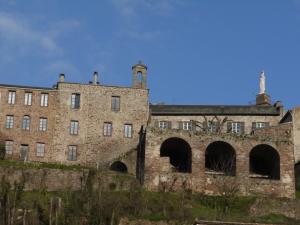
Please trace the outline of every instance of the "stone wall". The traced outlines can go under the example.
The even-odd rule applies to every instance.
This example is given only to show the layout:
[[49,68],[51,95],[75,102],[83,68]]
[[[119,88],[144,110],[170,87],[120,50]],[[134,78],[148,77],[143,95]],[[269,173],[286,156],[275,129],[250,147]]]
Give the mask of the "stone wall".
[[[295,198],[294,173],[294,165],[293,146],[289,139],[274,140],[266,138],[262,136],[248,135],[241,135],[241,136],[229,134],[207,134],[199,132],[192,132],[180,130],[161,130],[154,128],[147,128],[145,176],[145,187],[150,190],[158,190],[161,184],[167,183],[174,189],[181,188],[183,182],[189,186],[189,188],[196,192],[203,192],[207,194],[219,194],[220,190],[218,188],[220,183],[225,182],[238,184],[239,188],[240,194],[245,195],[254,194],[256,195]],[[276,150],[280,158],[280,180],[266,179],[262,177],[253,176],[249,171],[250,166],[249,155],[252,149],[257,146],[262,144],[270,146]],[[217,173],[212,173],[205,168],[205,153],[208,146],[212,143],[217,141],[221,141],[230,144],[235,151],[236,157],[236,171],[235,176],[227,176]],[[168,157],[160,157],[160,149],[164,141],[174,137],[179,138],[185,141],[191,147],[192,155],[192,173],[179,173],[174,171]]]
[[296,164],[298,162],[300,162],[300,107],[296,107],[298,108],[294,108],[292,112],[293,120],[293,132],[294,142],[295,160]]

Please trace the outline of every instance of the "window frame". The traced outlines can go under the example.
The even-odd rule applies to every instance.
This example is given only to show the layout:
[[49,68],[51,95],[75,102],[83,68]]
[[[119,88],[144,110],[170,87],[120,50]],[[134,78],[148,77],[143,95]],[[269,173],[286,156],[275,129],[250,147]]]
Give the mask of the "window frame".
[[103,136],[107,137],[111,137],[112,135],[113,126],[112,122],[104,122],[103,125]]
[[31,106],[32,104],[32,92],[25,92],[24,97],[24,105],[27,106]]
[[79,121],[77,120],[71,120],[70,125],[70,134],[73,135],[78,135],[79,133]]
[[192,122],[190,121],[182,121],[182,130],[192,131]]
[[48,119],[45,117],[40,117],[39,120],[39,131],[46,132],[48,128]]
[[240,122],[231,122],[231,133],[237,134],[241,134],[242,132],[242,123]]
[[[125,124],[124,125],[124,137],[127,138],[132,138],[133,136],[133,124],[127,123]],[[131,128],[129,130],[126,128]]]
[[[44,157],[45,155],[45,143],[38,142],[36,145],[36,156],[39,157]],[[42,148],[38,148],[42,146],[43,146]]]
[[[6,140],[5,143],[5,154],[8,155],[12,155],[13,153],[13,149],[14,141],[12,140]],[[10,147],[10,149],[7,148]],[[9,145],[7,144],[10,143]]]
[[159,121],[158,124],[159,129],[163,129],[164,130],[168,128],[168,122],[164,120],[165,121]]
[[119,112],[120,111],[121,101],[121,97],[119,96],[111,96],[111,111],[115,112]]
[[22,130],[30,131],[28,130],[30,130],[31,120],[30,116],[28,115],[24,115],[22,121]]
[[74,109],[80,109],[80,101],[81,95],[78,93],[72,93],[71,96],[71,108]]
[[43,107],[48,107],[49,103],[49,93],[41,93],[40,106]]
[[6,115],[6,121],[5,125],[6,129],[12,129],[14,126],[14,115]]
[[8,96],[7,103],[10,105],[14,105],[16,102],[16,91],[14,90],[9,90],[8,92]]
[[76,145],[69,145],[68,147],[67,160],[70,161],[77,161],[78,151],[78,146]]

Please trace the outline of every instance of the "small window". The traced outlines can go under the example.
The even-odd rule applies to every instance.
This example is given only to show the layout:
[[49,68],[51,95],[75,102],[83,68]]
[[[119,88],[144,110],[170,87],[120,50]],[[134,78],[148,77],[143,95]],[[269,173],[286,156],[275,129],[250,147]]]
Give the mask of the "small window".
[[47,107],[48,105],[48,94],[46,93],[42,93],[41,96],[41,106],[43,107]]
[[227,132],[229,133],[233,133],[240,134],[244,133],[244,122],[228,122],[227,125]]
[[185,130],[192,130],[192,122],[188,121],[184,121],[183,123],[182,121],[182,129]]
[[43,143],[37,143],[36,154],[38,157],[44,157],[45,151],[45,144]]
[[166,121],[159,121],[159,128],[162,129],[167,129],[168,127],[168,122]]
[[26,115],[26,116],[23,117],[22,128],[24,130],[29,130],[30,128],[30,117]]
[[68,146],[68,160],[71,161],[76,161],[77,159],[77,146],[73,145],[72,146]]
[[111,103],[111,110],[114,111],[120,111],[120,97],[118,96],[112,96]]
[[47,129],[47,118],[45,118],[41,117],[39,123],[39,131],[46,131]]
[[30,92],[26,92],[24,98],[25,96],[24,101],[24,105],[26,105],[31,106],[32,104],[32,93]]
[[6,128],[8,129],[12,129],[14,124],[14,116],[12,115],[7,115],[6,118]]
[[105,122],[103,128],[103,132],[104,136],[112,136],[112,123],[110,122]]
[[72,94],[71,97],[71,108],[74,109],[79,109],[80,107],[80,94]]
[[267,122],[253,122],[253,125],[252,125],[254,129],[258,129],[268,127],[269,125],[269,123]]
[[70,134],[75,135],[79,134],[78,133],[79,128],[79,124],[78,121],[73,121],[75,120],[71,121],[70,132]]
[[5,152],[7,155],[11,155],[13,152],[13,141],[5,141]]
[[16,92],[14,91],[9,91],[8,94],[8,104],[15,104],[16,94]]
[[132,133],[133,131],[132,126],[133,128],[132,124],[125,124],[124,127],[124,136],[127,138],[132,138]]
[[218,129],[218,123],[215,121],[209,121],[208,124],[208,131],[212,133],[216,133]]

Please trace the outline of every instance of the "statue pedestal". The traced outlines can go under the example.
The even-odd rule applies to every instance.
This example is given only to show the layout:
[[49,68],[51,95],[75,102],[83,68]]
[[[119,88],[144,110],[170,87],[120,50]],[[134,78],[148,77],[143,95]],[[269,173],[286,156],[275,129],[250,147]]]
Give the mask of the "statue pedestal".
[[271,101],[270,96],[265,93],[261,94],[258,94],[256,97],[256,105],[267,106],[271,105]]

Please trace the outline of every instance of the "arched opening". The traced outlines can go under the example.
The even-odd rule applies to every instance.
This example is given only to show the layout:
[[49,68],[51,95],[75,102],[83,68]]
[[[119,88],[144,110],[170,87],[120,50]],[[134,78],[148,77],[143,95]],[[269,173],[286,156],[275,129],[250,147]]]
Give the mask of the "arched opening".
[[123,173],[127,173],[128,171],[127,166],[123,163],[119,161],[114,162],[112,165],[111,163],[110,170]]
[[295,176],[296,190],[300,191],[300,162],[298,162],[295,166]]
[[175,168],[173,169],[177,172],[186,173],[191,173],[192,169],[191,167],[192,157],[191,148],[189,144],[184,140],[180,138],[170,138],[166,140],[165,140],[161,146],[160,152],[160,156],[163,157],[169,157],[170,159],[170,164]]
[[280,157],[277,151],[272,147],[268,145],[264,144],[255,147],[251,150],[250,155],[250,174],[255,177],[265,179],[280,179]]
[[236,156],[234,148],[229,144],[225,142],[221,141],[217,141],[212,143],[207,147],[205,154],[205,165],[206,171],[217,172],[225,175],[229,175],[233,176],[235,175],[236,165]]
[[137,74],[137,79],[139,83],[142,83],[142,79],[143,75],[141,71],[138,71]]

